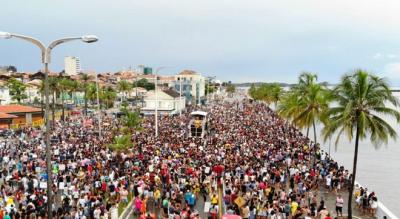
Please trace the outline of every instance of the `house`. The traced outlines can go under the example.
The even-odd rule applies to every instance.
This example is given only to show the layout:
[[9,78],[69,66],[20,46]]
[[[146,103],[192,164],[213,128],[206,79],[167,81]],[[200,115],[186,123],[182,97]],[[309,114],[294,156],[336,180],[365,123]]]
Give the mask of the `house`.
[[159,114],[166,114],[171,115],[176,114],[185,109],[186,102],[185,101],[185,97],[180,97],[179,93],[171,89],[166,89],[168,90],[158,90],[156,95],[155,91],[149,91],[144,99],[144,106],[141,110],[142,113],[146,115],[155,113],[156,105]]
[[18,105],[4,105],[0,106],[0,127],[3,128],[9,128],[12,126],[20,126],[33,125],[38,124],[43,122],[43,116],[44,114],[40,108],[36,108],[28,106]]
[[41,101],[42,96],[40,91],[42,84],[42,80],[36,79],[35,79],[26,83],[26,94],[28,97],[26,102],[33,103],[36,101]]
[[11,97],[9,91],[9,89],[7,85],[7,82],[5,81],[0,80],[0,105],[3,104],[9,104],[11,101]]

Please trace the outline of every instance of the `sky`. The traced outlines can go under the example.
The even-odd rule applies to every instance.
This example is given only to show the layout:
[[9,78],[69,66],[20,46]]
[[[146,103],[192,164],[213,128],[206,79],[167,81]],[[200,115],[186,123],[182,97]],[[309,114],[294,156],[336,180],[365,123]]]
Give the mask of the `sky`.
[[[337,83],[342,75],[360,67],[382,77],[386,77],[392,85],[400,86],[400,0],[337,0],[333,1],[317,0],[134,0],[36,0],[32,1],[20,0],[2,1],[0,19],[0,31],[4,31],[32,36],[47,44],[51,41],[62,37],[92,34],[99,36],[99,41],[94,44],[86,44],[79,42],[64,44],[54,49],[50,69],[57,72],[64,70],[63,61],[65,56],[80,56],[83,70],[101,72],[114,72],[143,64],[147,66],[170,66],[160,73],[165,74],[174,74],[186,69],[194,70],[206,76],[215,76],[223,81],[244,82],[262,81],[267,82],[275,81],[293,83],[301,72],[306,71],[318,73],[320,81]],[[41,68],[39,50],[29,43],[14,39],[4,40],[0,39],[0,65],[14,65],[21,71],[35,72]]]

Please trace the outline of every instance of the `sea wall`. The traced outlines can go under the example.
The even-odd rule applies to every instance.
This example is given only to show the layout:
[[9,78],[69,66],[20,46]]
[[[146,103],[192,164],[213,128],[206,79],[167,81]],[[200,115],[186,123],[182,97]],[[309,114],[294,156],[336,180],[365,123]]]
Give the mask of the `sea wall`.
[[[379,219],[399,219],[396,215],[387,208],[382,202],[378,201],[378,208],[376,214],[376,218]],[[356,181],[355,184],[362,186],[361,184]],[[379,194],[378,195],[379,197]]]

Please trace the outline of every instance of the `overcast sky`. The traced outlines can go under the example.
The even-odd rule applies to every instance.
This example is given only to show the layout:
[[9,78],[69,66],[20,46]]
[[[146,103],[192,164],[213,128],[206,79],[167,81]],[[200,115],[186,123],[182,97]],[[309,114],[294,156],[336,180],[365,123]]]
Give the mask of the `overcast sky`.
[[[221,79],[237,82],[252,81],[271,81],[294,82],[301,71],[317,72],[321,81],[337,82],[342,74],[350,71],[355,68],[362,68],[389,78],[393,85],[400,85],[400,0],[337,0],[333,1],[317,0],[151,0],[30,0],[13,0],[1,2],[0,30],[33,36],[46,43],[59,37],[95,34],[101,39],[97,44],[85,44],[78,42],[62,45],[54,50],[51,70],[60,72],[63,68],[63,57],[69,55],[80,57],[83,69],[100,72],[109,71],[113,72],[142,64],[150,66],[174,66],[166,70],[162,73],[173,74],[185,69],[192,69],[205,75],[216,76]],[[27,43],[17,40],[0,40],[0,65],[15,65],[20,71],[36,71],[41,68],[38,49]]]

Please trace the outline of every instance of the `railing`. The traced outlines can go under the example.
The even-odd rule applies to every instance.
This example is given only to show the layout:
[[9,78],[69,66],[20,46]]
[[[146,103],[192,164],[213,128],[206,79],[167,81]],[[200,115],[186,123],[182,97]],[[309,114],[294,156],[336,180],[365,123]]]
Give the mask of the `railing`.
[[[378,219],[399,219],[396,215],[387,208],[382,202],[378,201],[378,206],[375,217]],[[361,186],[361,184],[359,184],[356,180],[355,184],[357,184]]]

